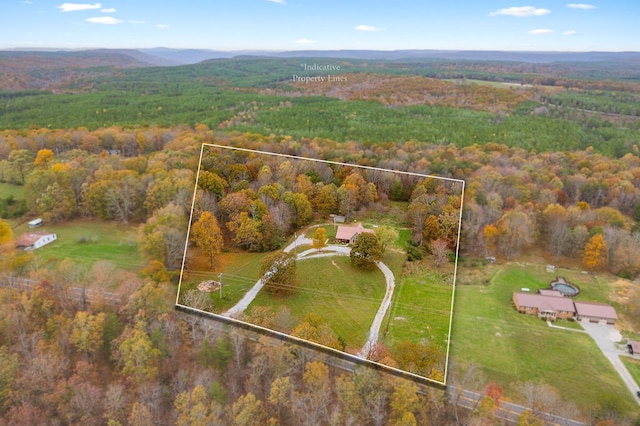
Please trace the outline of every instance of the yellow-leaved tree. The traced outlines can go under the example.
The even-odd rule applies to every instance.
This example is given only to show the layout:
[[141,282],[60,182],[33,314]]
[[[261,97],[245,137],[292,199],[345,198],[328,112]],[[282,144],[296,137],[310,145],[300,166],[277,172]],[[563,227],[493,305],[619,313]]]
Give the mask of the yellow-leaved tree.
[[587,269],[594,271],[606,266],[608,258],[608,250],[606,241],[602,234],[595,234],[589,239],[585,245],[582,257],[582,261]]
[[191,231],[191,238],[194,242],[202,251],[204,255],[206,255],[209,260],[210,267],[213,267],[214,257],[220,253],[223,245],[223,239],[221,231],[216,218],[210,213],[210,212],[204,211],[198,221],[193,224]]

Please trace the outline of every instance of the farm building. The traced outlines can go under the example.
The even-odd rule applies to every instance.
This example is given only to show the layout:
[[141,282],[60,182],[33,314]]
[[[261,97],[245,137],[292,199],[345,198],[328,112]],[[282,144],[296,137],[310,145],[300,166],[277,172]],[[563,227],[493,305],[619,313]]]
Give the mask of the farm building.
[[536,315],[540,318],[552,320],[559,319],[569,319],[574,317],[575,313],[575,308],[572,300],[561,296],[555,295],[533,294],[526,292],[514,292],[512,299],[515,306],[519,312],[532,315]]
[[607,324],[615,324],[618,317],[616,311],[612,306],[605,304],[589,302],[574,302],[576,310],[577,321]]
[[25,250],[32,250],[37,249],[56,240],[58,236],[54,233],[44,232],[31,232],[20,235],[16,242],[16,246]]
[[373,230],[364,228],[360,222],[355,226],[346,226],[342,225],[338,227],[336,235],[336,240],[338,243],[353,244],[355,241],[358,235],[364,232],[373,233],[375,232]]
[[29,229],[30,228],[35,228],[43,225],[44,223],[43,219],[39,218],[38,218],[28,222]]

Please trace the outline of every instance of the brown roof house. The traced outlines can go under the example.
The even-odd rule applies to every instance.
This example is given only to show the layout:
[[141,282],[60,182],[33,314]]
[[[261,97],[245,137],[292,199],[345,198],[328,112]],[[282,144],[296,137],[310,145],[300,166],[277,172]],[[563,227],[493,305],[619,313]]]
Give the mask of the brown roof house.
[[519,312],[532,315],[536,315],[540,318],[551,320],[560,319],[570,319],[574,317],[575,313],[574,304],[572,300],[558,295],[540,294],[534,294],[526,292],[514,292],[512,299],[515,306]]
[[630,354],[635,356],[640,357],[640,342],[636,341],[628,340],[627,344],[627,348]]
[[39,248],[56,240],[58,236],[54,233],[44,232],[31,232],[20,235],[16,242],[16,246],[25,250],[34,250]]
[[605,304],[590,302],[579,302],[574,302],[576,310],[577,320],[580,321],[605,324],[615,324],[618,317],[616,311],[612,306]]
[[354,243],[358,235],[364,232],[373,233],[375,232],[373,230],[364,228],[360,222],[355,226],[348,226],[340,225],[337,230],[336,237],[336,241],[340,243],[350,244]]

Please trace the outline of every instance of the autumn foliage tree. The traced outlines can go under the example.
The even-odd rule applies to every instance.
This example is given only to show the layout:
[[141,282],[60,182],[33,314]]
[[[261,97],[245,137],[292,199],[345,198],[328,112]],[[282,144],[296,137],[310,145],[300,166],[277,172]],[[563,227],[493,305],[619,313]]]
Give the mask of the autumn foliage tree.
[[607,244],[602,234],[599,233],[592,236],[585,245],[582,257],[582,260],[585,266],[590,270],[594,271],[603,268],[607,263]]
[[210,267],[213,267],[214,259],[216,255],[220,254],[223,244],[223,237],[217,220],[210,212],[205,211],[193,225],[191,229],[191,240],[201,249],[208,259]]
[[313,237],[313,243],[312,241],[313,248],[320,249],[326,246],[326,242],[327,238],[326,229],[322,227],[318,227],[314,232]]

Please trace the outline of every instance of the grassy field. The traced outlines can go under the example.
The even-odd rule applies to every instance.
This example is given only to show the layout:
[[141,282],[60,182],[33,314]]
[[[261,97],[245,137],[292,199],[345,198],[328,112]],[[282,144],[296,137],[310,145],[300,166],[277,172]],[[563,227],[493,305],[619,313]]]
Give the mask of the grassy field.
[[[516,312],[511,303],[512,292],[526,286],[532,290],[545,287],[557,275],[565,276],[568,280],[580,286],[582,290],[580,300],[599,301],[607,291],[606,281],[581,274],[563,270],[554,274],[545,272],[544,267],[514,264],[498,267],[488,286],[476,285],[457,286],[454,313],[451,348],[451,357],[455,367],[461,371],[476,363],[486,375],[505,389],[505,393],[517,401],[516,383],[530,381],[543,381],[556,388],[562,397],[574,403],[586,412],[595,409],[594,405],[605,402],[619,411],[628,413],[637,410],[637,405],[616,372],[587,334],[549,328],[544,321]],[[557,325],[569,324],[563,321]]]
[[621,359],[625,365],[627,369],[637,384],[640,385],[640,360],[626,356],[620,356]]
[[6,198],[12,195],[16,199],[20,199],[24,198],[24,187],[22,186],[5,183],[0,182],[0,198]]
[[453,287],[450,282],[446,283],[441,274],[433,271],[425,270],[422,274],[403,277],[397,285],[393,304],[389,319],[388,332],[385,341],[392,346],[394,342],[406,340],[414,341],[419,340],[434,342],[440,347],[444,348],[448,337]]
[[286,298],[275,297],[262,290],[250,306],[270,306],[277,310],[279,306],[284,305],[290,310],[293,318],[299,323],[308,313],[315,312],[347,343],[347,349],[352,348],[359,349],[365,342],[369,328],[383,298],[386,287],[383,275],[380,270],[365,271],[351,267],[349,256],[333,256],[325,258],[313,258],[298,262],[298,275],[300,283],[296,294]]
[[[119,223],[96,220],[82,220],[78,219],[60,224],[48,223],[36,230],[57,233],[56,241],[33,252],[44,261],[52,259],[63,259],[68,258],[74,261],[91,265],[100,260],[107,260],[112,262],[121,269],[136,270],[144,267],[145,263],[137,248],[137,227],[127,227]],[[26,224],[22,224],[13,231],[16,237],[30,230]]]
[[269,253],[227,252],[219,255],[212,270],[207,262],[190,265],[191,270],[186,270],[180,290],[183,293],[196,287],[199,282],[209,280],[217,281],[222,278],[223,286],[221,300],[219,290],[210,294],[213,305],[213,311],[217,313],[223,312],[235,305],[256,282],[260,276],[260,261]]

